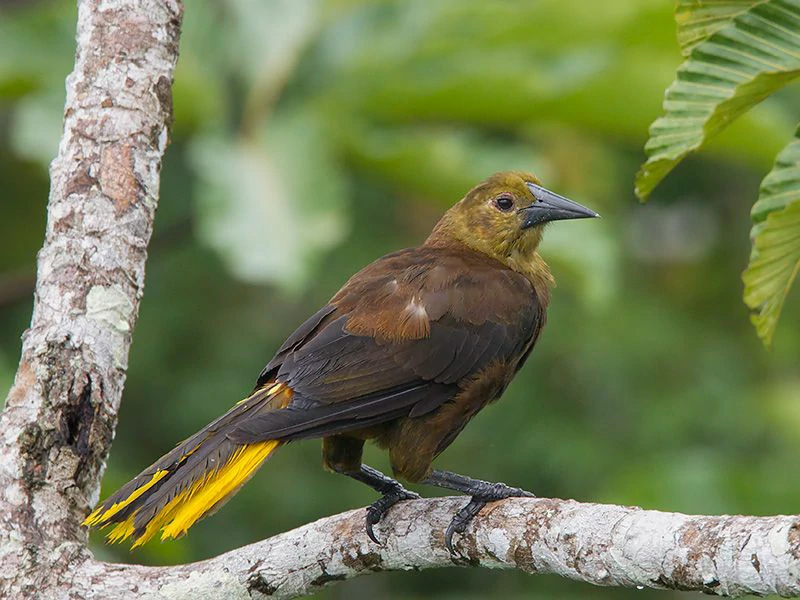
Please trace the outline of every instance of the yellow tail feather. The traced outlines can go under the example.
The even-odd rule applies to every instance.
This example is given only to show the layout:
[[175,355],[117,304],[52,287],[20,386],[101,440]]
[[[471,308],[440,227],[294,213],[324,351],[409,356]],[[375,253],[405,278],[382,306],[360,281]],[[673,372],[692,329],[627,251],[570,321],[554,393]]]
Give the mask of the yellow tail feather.
[[130,504],[159,481],[161,479],[168,474],[168,470],[158,470],[146,484],[138,488],[129,496],[124,501],[116,503],[106,510],[102,510],[102,505],[89,514],[81,525],[88,526],[93,526],[106,522],[116,514]]
[[206,515],[237,490],[242,485],[247,482],[257,469],[278,446],[279,442],[271,440],[241,447],[223,467],[212,472],[183,492],[186,496],[185,502],[176,503],[176,511],[169,511],[170,522],[162,530],[162,540],[181,536],[199,519]]
[[[141,476],[146,482],[137,487],[139,479],[132,481],[111,497],[117,499],[109,506],[107,500],[99,505],[84,521],[82,525],[98,527],[112,526],[106,538],[111,542],[119,542],[131,537],[136,538],[132,548],[142,545],[153,537],[160,530],[162,540],[180,537],[196,522],[218,508],[244,484],[282,442],[271,440],[238,446],[228,440],[223,433],[213,428],[223,422],[228,429],[247,416],[252,408],[279,410],[286,407],[294,394],[285,384],[270,382],[240,402],[227,413],[164,456],[153,467],[161,465],[148,480]],[[216,452],[217,459],[225,461],[212,468],[206,463],[207,472],[197,472],[199,465],[192,466],[188,473],[182,474],[186,460],[201,448],[207,448],[209,452]],[[155,492],[166,498],[174,495],[154,516],[142,524],[139,509],[148,504],[149,492]],[[134,491],[127,492],[133,485]]]
[[[254,444],[244,446],[236,451],[226,463],[219,468],[212,471],[181,492],[153,517],[147,525],[144,532],[132,545],[132,549],[145,543],[161,530],[161,540],[179,537],[186,533],[191,526],[223,502],[251,477],[257,469],[281,443],[270,440]],[[117,525],[109,534],[108,540],[114,542],[123,540],[133,534],[133,516],[126,521]]]
[[[277,441],[270,440],[243,446],[235,451],[230,458],[220,467],[209,472],[178,494],[157,513],[147,524],[144,531],[132,545],[132,549],[146,543],[161,529],[161,540],[179,537],[186,533],[193,524],[219,506],[251,478],[258,468],[281,443]],[[167,474],[167,470],[160,470],[144,485],[136,490],[122,502],[116,503],[106,510],[97,509],[85,519],[83,525],[106,525],[112,517],[135,500]],[[120,542],[134,535],[135,512],[124,521],[115,524],[107,535],[107,540],[112,543]]]

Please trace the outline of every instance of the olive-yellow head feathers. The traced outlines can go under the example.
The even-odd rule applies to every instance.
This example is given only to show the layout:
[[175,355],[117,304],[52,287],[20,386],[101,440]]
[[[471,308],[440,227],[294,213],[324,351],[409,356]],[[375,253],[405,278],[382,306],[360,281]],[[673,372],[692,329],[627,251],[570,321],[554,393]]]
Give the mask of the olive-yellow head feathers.
[[510,171],[496,173],[472,189],[442,217],[427,241],[427,245],[444,245],[455,242],[497,259],[517,271],[528,272],[540,262],[536,251],[541,240],[543,226],[552,221],[570,219],[599,217],[596,212],[544,188],[536,176],[524,172]]

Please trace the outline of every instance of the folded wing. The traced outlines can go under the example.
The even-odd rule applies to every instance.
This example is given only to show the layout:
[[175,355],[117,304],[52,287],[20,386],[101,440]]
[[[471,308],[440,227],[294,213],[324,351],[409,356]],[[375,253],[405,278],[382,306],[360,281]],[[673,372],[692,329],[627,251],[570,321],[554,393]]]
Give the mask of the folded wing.
[[284,441],[342,433],[406,416],[417,417],[433,411],[456,394],[461,383],[487,366],[493,360],[517,360],[526,354],[543,323],[544,313],[528,281],[488,258],[427,252],[422,248],[389,255],[356,275],[326,306],[298,328],[263,371],[259,383],[274,381],[287,385],[293,392],[292,402],[283,410],[255,415],[227,435],[237,443],[251,443],[271,439]]

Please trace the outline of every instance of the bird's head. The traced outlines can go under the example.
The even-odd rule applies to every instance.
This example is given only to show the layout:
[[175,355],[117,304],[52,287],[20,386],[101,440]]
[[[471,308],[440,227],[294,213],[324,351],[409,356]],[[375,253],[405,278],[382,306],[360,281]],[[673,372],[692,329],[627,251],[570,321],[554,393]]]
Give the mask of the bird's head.
[[541,186],[540,180],[533,175],[522,172],[501,172],[493,175],[472,189],[444,215],[432,232],[427,243],[436,245],[456,242],[506,263],[509,267],[525,272],[537,257],[536,252],[542,237],[542,230],[547,223],[558,220],[598,217],[596,212],[550,191]]

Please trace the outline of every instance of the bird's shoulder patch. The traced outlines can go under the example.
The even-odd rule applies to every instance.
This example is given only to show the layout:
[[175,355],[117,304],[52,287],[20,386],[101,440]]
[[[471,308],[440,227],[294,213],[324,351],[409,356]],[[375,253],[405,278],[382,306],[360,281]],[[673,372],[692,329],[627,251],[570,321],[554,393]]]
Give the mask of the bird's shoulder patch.
[[448,314],[456,321],[472,325],[480,325],[488,321],[506,324],[523,320],[531,310],[538,311],[537,298],[529,281],[492,259],[471,253],[421,247],[391,254],[370,265],[354,276],[331,301],[339,314],[348,314],[346,331],[354,335],[369,336],[380,342],[398,342],[422,339],[430,336],[432,324]]

